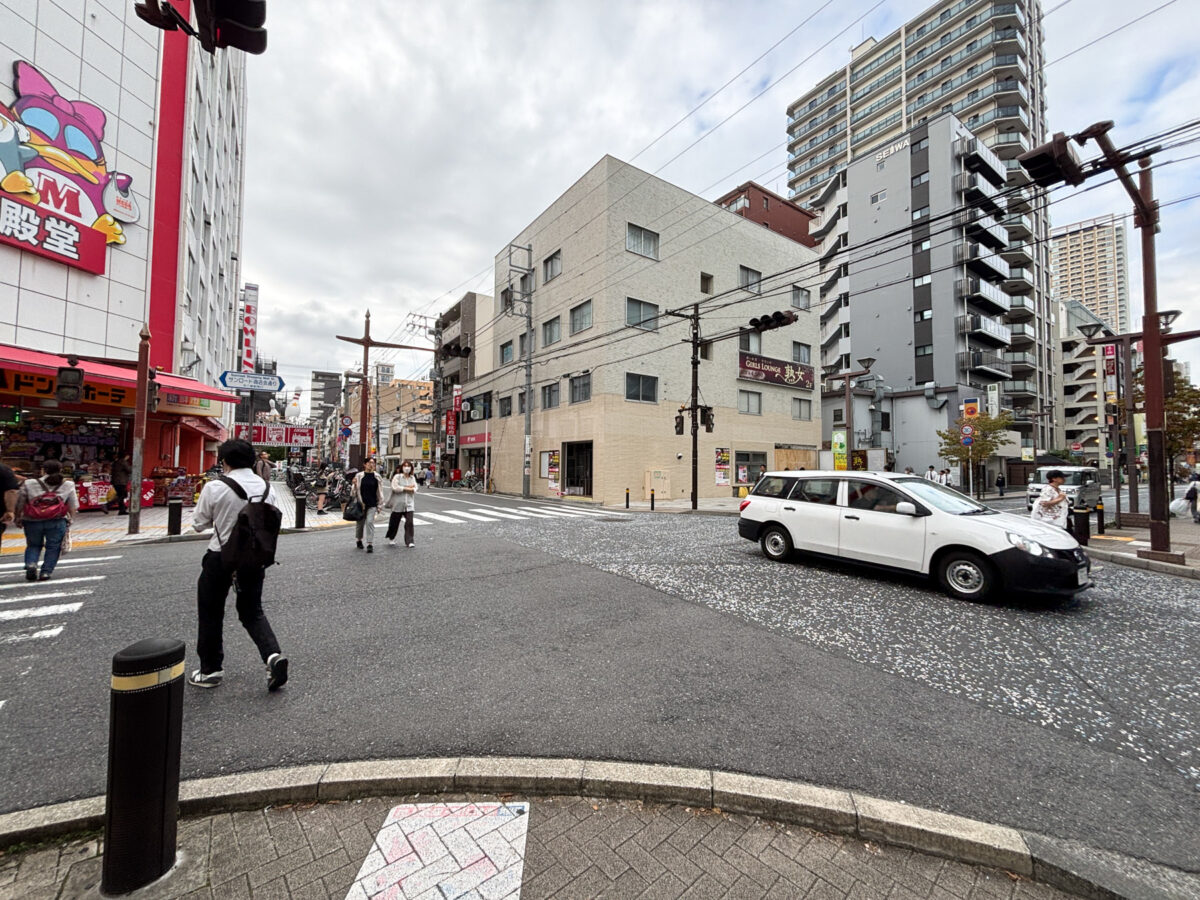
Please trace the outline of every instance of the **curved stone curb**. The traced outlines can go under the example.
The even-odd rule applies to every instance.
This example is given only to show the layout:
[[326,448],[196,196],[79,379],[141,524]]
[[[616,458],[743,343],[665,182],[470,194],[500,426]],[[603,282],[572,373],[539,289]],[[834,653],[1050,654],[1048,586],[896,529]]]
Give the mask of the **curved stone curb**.
[[[368,761],[299,766],[181,782],[179,815],[198,816],[291,803],[314,803],[376,796],[451,793],[518,793],[630,799],[724,810],[902,847],[965,863],[996,867],[1091,897],[1121,896],[1033,852],[1024,836],[1014,829],[856,793],[790,781],[711,770],[617,762],[518,757],[461,757]],[[92,798],[0,815],[0,849],[22,842],[45,840],[73,832],[103,827],[105,797]]]
[[1144,559],[1126,554],[1096,549],[1089,545],[1086,549],[1087,554],[1094,559],[1128,567],[1141,569],[1157,573],[1192,579],[1200,578],[1200,569],[1196,569],[1189,566]]

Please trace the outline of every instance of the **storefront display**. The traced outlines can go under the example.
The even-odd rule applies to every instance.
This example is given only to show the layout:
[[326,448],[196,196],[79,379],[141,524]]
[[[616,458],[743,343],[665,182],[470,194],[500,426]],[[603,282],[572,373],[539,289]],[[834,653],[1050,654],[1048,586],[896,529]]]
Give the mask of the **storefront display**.
[[63,463],[64,473],[73,478],[78,473],[106,474],[109,466],[117,453],[121,442],[119,422],[115,420],[70,418],[22,417],[20,421],[4,425],[0,435],[0,457],[6,465],[18,472],[32,472],[43,460],[56,459]]

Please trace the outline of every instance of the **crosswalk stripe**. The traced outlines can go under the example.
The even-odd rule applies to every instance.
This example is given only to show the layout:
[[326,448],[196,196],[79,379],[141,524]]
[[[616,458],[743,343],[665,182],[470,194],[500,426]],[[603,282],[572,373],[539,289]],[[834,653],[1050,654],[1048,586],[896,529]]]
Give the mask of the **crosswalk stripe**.
[[528,517],[523,514],[516,514],[489,508],[473,508],[473,511],[506,519],[514,519],[521,520]]
[[531,512],[540,514],[546,516],[572,518],[578,517],[578,513],[568,512],[543,508],[531,507],[521,507],[522,512]]
[[472,521],[494,522],[496,519],[489,516],[481,515],[463,510],[455,510],[449,515],[459,516]]
[[[65,584],[77,583],[103,580],[108,576],[100,575],[93,576],[83,576],[55,579],[52,587]],[[5,590],[24,589],[29,587],[28,583],[24,582],[17,582],[10,584],[4,584],[0,585],[0,590]]]
[[77,612],[82,607],[82,603],[71,603],[16,610],[0,610],[0,621],[8,621],[26,618],[51,616]]
[[[60,558],[57,567],[76,566],[122,559],[120,555],[108,556],[76,558]],[[19,563],[6,563],[0,564],[0,571],[5,570],[19,570],[25,567],[23,562]]]
[[[57,637],[63,631],[65,626],[60,625],[46,629],[42,629],[32,633],[26,634],[16,634],[0,636],[0,644],[9,644],[32,640]],[[1,706],[4,701],[0,701]]]
[[440,514],[428,512],[423,512],[422,516],[433,520],[439,522],[454,524],[464,524],[461,520],[456,519]]
[[34,601],[44,601],[50,599],[57,599],[68,597],[90,595],[93,591],[85,589],[86,590],[64,591],[28,595],[24,596],[0,598],[0,604],[7,604]]

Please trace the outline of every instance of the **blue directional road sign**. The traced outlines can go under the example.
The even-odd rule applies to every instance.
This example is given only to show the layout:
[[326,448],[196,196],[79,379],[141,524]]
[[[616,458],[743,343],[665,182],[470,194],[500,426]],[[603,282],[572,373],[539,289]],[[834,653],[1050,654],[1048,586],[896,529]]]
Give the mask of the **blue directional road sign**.
[[220,383],[228,389],[238,390],[259,391],[277,393],[283,390],[285,381],[278,375],[228,371],[224,371],[219,378]]

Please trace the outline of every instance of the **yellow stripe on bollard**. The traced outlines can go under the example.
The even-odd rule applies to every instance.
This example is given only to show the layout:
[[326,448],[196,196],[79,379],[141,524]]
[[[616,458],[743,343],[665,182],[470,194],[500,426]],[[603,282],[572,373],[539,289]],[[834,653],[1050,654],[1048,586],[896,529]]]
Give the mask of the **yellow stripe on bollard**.
[[185,669],[185,663],[181,662],[171,667],[136,675],[111,676],[111,687],[113,691],[131,691],[140,690],[165,684],[183,676]]

